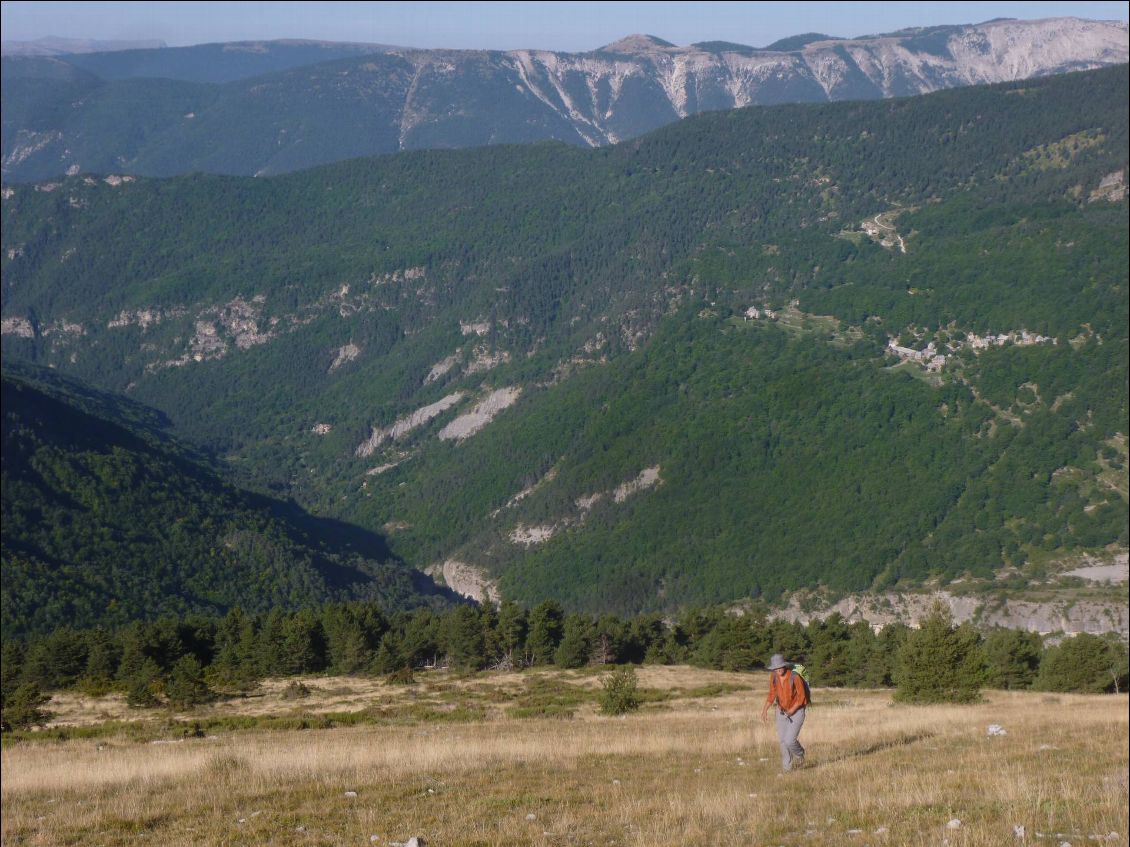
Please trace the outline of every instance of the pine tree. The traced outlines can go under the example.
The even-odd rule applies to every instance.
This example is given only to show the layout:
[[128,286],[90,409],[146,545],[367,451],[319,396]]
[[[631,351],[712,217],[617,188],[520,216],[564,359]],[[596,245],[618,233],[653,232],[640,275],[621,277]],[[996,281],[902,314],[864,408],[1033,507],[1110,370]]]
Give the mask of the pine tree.
[[470,672],[482,668],[485,662],[483,651],[483,637],[480,616],[476,609],[467,605],[461,605],[449,612],[444,619],[444,644],[450,668],[462,672]]
[[190,655],[182,657],[172,667],[166,687],[166,695],[171,706],[178,708],[186,708],[210,701],[215,696],[204,680],[203,668],[195,657]]
[[289,616],[282,627],[283,641],[279,651],[279,671],[288,675],[319,672],[326,668],[326,650],[325,637],[321,622],[310,610],[302,610]]
[[978,701],[985,676],[985,659],[979,636],[973,628],[967,624],[955,627],[948,609],[939,603],[922,622],[919,630],[910,633],[900,652],[895,680],[897,686],[895,700],[907,703],[937,703],[941,702],[968,703]]
[[394,630],[389,629],[382,637],[370,667],[375,674],[388,675],[412,666],[402,653],[401,640]]
[[504,600],[499,607],[497,625],[497,635],[499,646],[503,661],[512,667],[519,662],[525,648],[528,628],[526,611],[512,601]]
[[111,686],[115,677],[120,659],[120,652],[110,635],[101,628],[97,628],[86,633],[87,649],[87,659],[82,680],[83,689],[90,693],[102,693]]
[[127,705],[133,708],[146,708],[156,706],[160,703],[157,693],[161,687],[162,682],[160,670],[155,661],[147,657],[126,681],[127,689]]
[[23,669],[23,662],[25,653],[23,643],[15,641],[3,641],[0,656],[0,703],[5,702],[10,695],[14,693],[21,681]]
[[996,629],[985,638],[985,650],[988,669],[987,684],[995,688],[1009,690],[1021,690],[1031,688],[1038,672],[1043,651],[1041,640],[1038,634],[1006,629]]
[[543,601],[529,613],[529,629],[526,644],[526,651],[532,664],[552,664],[556,650],[562,637],[564,612],[556,601]]
[[810,665],[814,684],[837,687],[850,684],[854,676],[855,665],[859,658],[851,649],[851,639],[852,635],[846,622],[837,611],[823,621],[809,626],[809,633],[811,640],[811,658]]
[[217,629],[215,659],[206,670],[206,677],[210,686],[226,692],[245,694],[252,692],[259,686],[260,677],[256,660],[256,632],[254,619],[247,616],[238,608],[233,608],[225,617]]
[[639,708],[640,704],[640,698],[638,692],[638,677],[634,667],[629,666],[616,669],[602,679],[601,683],[602,689],[599,699],[602,713],[610,715],[621,715]]
[[1094,635],[1082,633],[1063,641],[1048,651],[1041,664],[1036,683],[1038,689],[1048,691],[1088,693],[1101,693],[1124,689],[1126,681],[1126,649],[1120,644],[1116,644]]
[[50,696],[43,694],[34,682],[25,682],[3,701],[0,717],[0,727],[4,732],[46,725],[52,716],[50,712],[39,708],[50,701]]
[[434,663],[440,651],[440,628],[441,620],[430,609],[418,609],[408,615],[401,642],[401,653],[407,665],[414,667]]
[[585,616],[577,614],[571,614],[565,619],[563,627],[563,637],[554,654],[554,663],[560,668],[577,668],[585,666],[588,662],[592,648],[592,622]]
[[480,620],[480,629],[482,634],[484,663],[489,666],[498,662],[502,652],[499,638],[498,625],[498,614],[493,602],[487,601],[481,604],[479,616]]

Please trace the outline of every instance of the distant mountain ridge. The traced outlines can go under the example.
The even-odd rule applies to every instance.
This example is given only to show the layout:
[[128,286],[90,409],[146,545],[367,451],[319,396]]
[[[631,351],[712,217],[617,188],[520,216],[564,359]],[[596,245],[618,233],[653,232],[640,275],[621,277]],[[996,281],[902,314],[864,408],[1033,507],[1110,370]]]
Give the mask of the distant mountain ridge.
[[106,40],[66,38],[47,36],[33,40],[7,40],[0,43],[0,56],[30,56],[69,55],[130,50],[153,50],[167,48],[166,42],[159,39],[135,40]]
[[354,157],[411,149],[462,147],[556,139],[577,146],[599,146],[633,138],[691,114],[755,105],[911,96],[950,87],[1007,81],[1123,63],[1130,58],[1126,23],[1062,18],[1034,21],[1000,20],[975,25],[933,27],[857,39],[831,39],[819,34],[796,36],[761,50],[721,41],[680,48],[653,36],[632,35],[591,52],[434,50],[311,42],[253,42],[48,59],[4,59],[2,163],[4,181],[33,181],[71,173],[126,173],[165,176],[197,171],[242,175],[270,175]]

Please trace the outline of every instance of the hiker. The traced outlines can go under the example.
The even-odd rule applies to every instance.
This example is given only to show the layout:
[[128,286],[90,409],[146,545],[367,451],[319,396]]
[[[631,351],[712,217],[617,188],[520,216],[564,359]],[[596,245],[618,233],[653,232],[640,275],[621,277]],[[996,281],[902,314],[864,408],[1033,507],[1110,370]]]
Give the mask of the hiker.
[[760,717],[764,723],[768,720],[768,710],[775,703],[777,707],[776,728],[781,750],[783,771],[787,772],[804,764],[805,751],[799,742],[798,737],[804,722],[806,707],[809,701],[806,685],[801,676],[793,671],[793,665],[780,654],[773,654],[768,667],[771,674],[768,695]]

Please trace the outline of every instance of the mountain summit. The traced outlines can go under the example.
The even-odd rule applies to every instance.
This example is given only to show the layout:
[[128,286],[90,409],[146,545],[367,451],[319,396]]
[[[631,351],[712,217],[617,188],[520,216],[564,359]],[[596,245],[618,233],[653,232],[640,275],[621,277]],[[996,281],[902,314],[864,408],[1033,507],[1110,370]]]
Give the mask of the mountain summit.
[[642,34],[633,34],[604,46],[597,51],[603,53],[623,53],[627,54],[652,52],[658,50],[681,50],[672,43],[652,35]]

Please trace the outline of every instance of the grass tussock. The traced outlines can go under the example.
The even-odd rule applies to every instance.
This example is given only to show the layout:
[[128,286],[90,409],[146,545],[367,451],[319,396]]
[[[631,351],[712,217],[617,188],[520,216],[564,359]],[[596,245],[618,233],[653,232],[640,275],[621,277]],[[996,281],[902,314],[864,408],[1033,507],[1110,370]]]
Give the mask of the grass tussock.
[[[279,696],[286,683],[271,683],[244,715],[224,702],[172,723],[132,721],[83,726],[68,725],[6,744],[2,754],[3,843],[135,844],[140,838],[171,846],[212,843],[331,844],[390,843],[418,834],[434,845],[679,845],[944,844],[973,847],[1014,843],[1013,826],[1024,826],[1029,843],[1127,843],[1127,698],[991,692],[976,706],[891,706],[889,692],[820,691],[801,738],[809,750],[809,767],[781,777],[773,728],[757,722],[766,678],[682,668],[642,668],[640,676],[641,709],[623,718],[605,717],[597,712],[600,676],[565,672],[490,674],[459,679],[424,674],[410,690],[372,680],[303,679],[310,692],[297,707],[333,725],[303,729],[286,725],[296,704]],[[228,721],[224,729],[177,734],[181,720]],[[1008,735],[988,737],[986,726],[1004,725]],[[139,736],[139,724],[160,738]],[[355,708],[340,712],[343,697]]]

